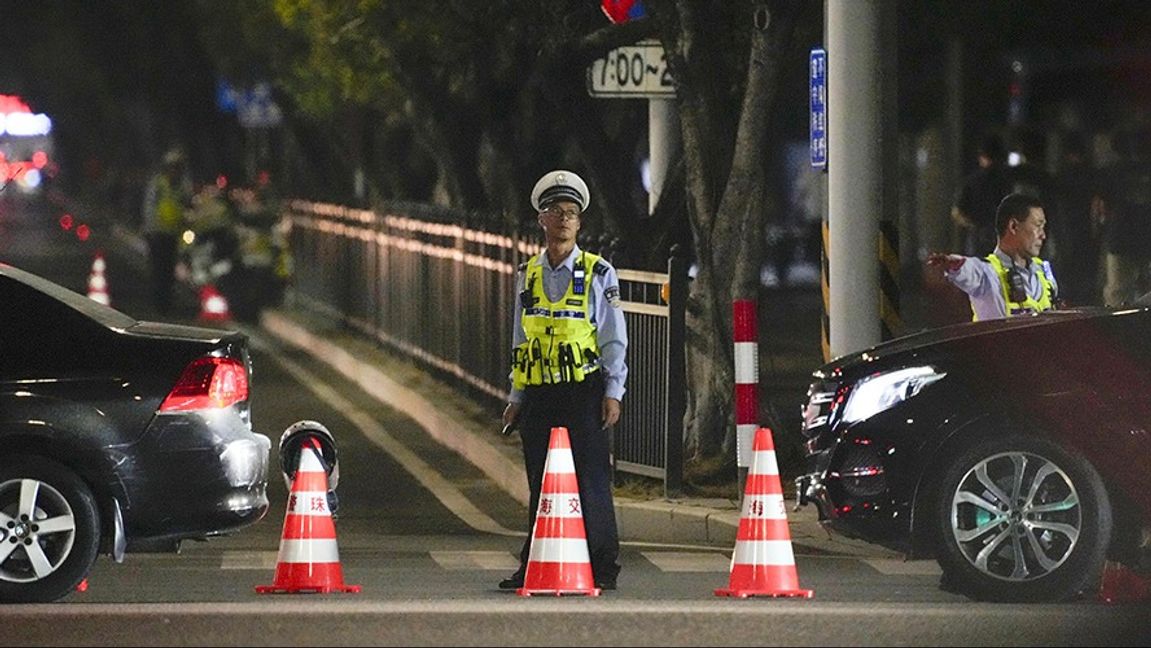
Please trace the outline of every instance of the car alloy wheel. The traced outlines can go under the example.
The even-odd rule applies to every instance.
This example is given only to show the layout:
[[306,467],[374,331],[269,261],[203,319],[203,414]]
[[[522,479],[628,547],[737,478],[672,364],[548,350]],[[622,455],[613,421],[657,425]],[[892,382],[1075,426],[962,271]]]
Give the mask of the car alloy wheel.
[[942,544],[939,558],[946,577],[958,591],[980,600],[1027,601],[1070,599],[1099,575],[1112,528],[1111,513],[1107,495],[1097,474],[1083,458],[1067,453],[1053,443],[1033,438],[1013,436],[983,441],[959,457],[947,471],[938,509]]
[[0,602],[50,602],[66,596],[88,573],[97,555],[99,539],[97,510],[90,489],[75,474],[56,463],[37,457],[8,457],[0,465]]

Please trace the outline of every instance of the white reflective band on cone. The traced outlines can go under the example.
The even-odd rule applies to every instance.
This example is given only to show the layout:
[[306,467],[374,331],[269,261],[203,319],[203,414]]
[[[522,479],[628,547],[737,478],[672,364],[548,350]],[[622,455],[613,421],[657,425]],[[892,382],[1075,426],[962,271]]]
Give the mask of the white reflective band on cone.
[[765,475],[779,475],[777,459],[774,450],[760,450],[752,452],[752,466],[756,474]]
[[794,566],[794,557],[790,540],[744,540],[738,542],[733,555],[733,564],[745,564],[787,566]]
[[574,473],[575,471],[573,455],[570,450],[565,448],[549,452],[547,456],[546,473]]
[[[571,502],[573,500],[579,502],[578,494],[573,493],[571,494],[561,494],[541,495],[539,508],[537,510],[537,518],[582,518],[583,514],[580,505],[573,506]],[[545,502],[551,503],[545,506]]]
[[[331,512],[328,508],[327,493],[322,491],[298,491],[292,493],[289,502],[290,507],[288,513],[305,516],[330,516]],[[322,502],[322,506],[318,508],[311,506],[314,501]]]
[[228,306],[226,300],[220,296],[211,296],[204,302],[204,310],[210,313],[221,314],[228,311]]
[[745,495],[743,510],[741,516],[745,518],[787,520],[783,495]]
[[298,472],[304,472],[321,473],[325,472],[324,468],[316,454],[319,451],[310,447],[306,447],[301,450],[298,468]]
[[279,562],[286,563],[339,563],[338,546],[336,539],[316,539],[304,540],[282,539],[278,557]]
[[537,538],[532,539],[529,562],[553,562],[586,563],[590,562],[586,539],[552,538]]

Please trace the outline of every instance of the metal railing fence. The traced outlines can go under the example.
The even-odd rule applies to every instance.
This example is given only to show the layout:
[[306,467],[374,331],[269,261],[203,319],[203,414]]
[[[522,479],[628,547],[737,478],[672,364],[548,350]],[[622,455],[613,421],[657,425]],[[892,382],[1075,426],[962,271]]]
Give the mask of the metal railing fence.
[[[294,263],[294,290],[301,303],[341,319],[347,326],[462,382],[497,403],[507,396],[512,324],[510,307],[519,290],[515,283],[516,267],[541,249],[539,242],[394,214],[298,200],[288,202],[282,215]],[[682,486],[683,407],[685,402],[683,306],[686,298],[687,264],[673,258],[666,274],[618,268],[629,337],[627,391],[623,416],[614,431],[616,470],[663,479],[667,496],[678,495]],[[670,292],[666,303],[660,294],[666,283]]]

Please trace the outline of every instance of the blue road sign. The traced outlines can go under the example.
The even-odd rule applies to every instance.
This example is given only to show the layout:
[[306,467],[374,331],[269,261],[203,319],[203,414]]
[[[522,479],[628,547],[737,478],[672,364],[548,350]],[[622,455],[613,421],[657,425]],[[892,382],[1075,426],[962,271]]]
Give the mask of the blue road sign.
[[826,169],[828,148],[827,135],[827,60],[826,51],[821,48],[812,48],[810,55],[810,155],[812,168]]

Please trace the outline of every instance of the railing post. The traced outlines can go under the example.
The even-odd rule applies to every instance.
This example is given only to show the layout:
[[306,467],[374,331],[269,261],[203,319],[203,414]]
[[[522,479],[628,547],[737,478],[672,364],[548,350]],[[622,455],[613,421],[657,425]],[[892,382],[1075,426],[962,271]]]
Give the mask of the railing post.
[[684,455],[684,418],[686,410],[686,330],[685,317],[688,294],[688,262],[685,258],[673,256],[668,261],[668,329],[666,354],[667,362],[667,393],[665,406],[666,418],[665,426],[666,436],[664,445],[665,489],[665,498],[669,499],[681,496],[683,488]]

